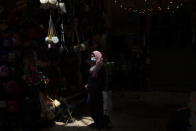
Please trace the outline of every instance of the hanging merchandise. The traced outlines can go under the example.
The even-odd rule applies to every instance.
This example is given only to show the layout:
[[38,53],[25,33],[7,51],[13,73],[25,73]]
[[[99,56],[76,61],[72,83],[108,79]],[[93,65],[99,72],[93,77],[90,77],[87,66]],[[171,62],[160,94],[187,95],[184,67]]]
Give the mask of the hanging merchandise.
[[59,40],[56,33],[54,25],[52,19],[51,14],[50,17],[49,24],[48,35],[45,39],[45,40],[48,44],[48,48],[51,48],[52,47],[52,43],[55,44],[56,44],[60,41]]
[[62,14],[66,14],[67,12],[66,6],[64,2],[61,2],[61,0],[58,2],[57,2],[56,6],[59,7],[60,11]]
[[45,4],[49,1],[47,0],[40,0],[40,1],[41,4]]
[[57,0],[49,0],[49,3],[52,4],[56,4],[57,2]]
[[61,47],[60,45],[59,52],[62,54],[65,50],[67,54],[68,50],[66,46],[65,45],[64,29],[64,24],[63,26],[64,21],[62,19],[61,28]]
[[126,12],[139,14],[140,15],[150,15],[157,14],[161,13],[170,12],[174,14],[176,10],[177,10],[183,6],[184,4],[184,0],[169,0],[169,1],[164,3],[160,1],[152,0],[145,0],[142,2],[133,1],[127,0],[113,0],[114,5],[117,7],[118,7]]
[[59,1],[55,0],[40,0],[40,3],[43,4],[47,4],[48,3],[54,5]]

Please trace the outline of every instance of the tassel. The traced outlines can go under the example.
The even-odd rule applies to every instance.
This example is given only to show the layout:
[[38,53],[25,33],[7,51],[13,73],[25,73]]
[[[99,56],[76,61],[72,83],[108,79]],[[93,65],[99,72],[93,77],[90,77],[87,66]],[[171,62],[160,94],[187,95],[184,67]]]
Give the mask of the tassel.
[[[49,24],[48,35],[45,39],[46,42],[51,43],[57,44],[59,41],[59,40],[55,31],[55,29],[52,19],[51,15],[50,17]],[[52,47],[50,46],[52,45],[48,45],[48,48]]]

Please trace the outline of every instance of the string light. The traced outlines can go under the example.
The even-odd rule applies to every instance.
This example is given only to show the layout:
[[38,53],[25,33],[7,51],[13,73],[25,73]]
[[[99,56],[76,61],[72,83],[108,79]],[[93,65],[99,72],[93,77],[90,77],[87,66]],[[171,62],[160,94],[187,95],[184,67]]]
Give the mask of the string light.
[[113,0],[113,1],[115,5],[116,6],[122,9],[127,12],[131,13],[131,12],[143,15],[148,14],[154,14],[160,12],[170,12],[174,14],[176,9],[178,9],[183,6],[183,0],[172,0],[172,1],[170,0],[166,6],[162,7],[160,4],[155,1],[144,0],[144,5],[145,3],[146,8],[137,9],[139,8],[134,6],[137,4],[134,3],[133,5],[127,4],[126,0]]

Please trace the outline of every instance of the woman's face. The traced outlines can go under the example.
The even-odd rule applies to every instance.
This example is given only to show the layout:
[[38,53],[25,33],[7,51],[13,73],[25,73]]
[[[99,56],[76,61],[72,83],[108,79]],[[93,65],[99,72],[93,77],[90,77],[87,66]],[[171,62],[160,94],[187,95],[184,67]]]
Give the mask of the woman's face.
[[93,66],[96,62],[96,58],[94,54],[91,54],[91,63]]

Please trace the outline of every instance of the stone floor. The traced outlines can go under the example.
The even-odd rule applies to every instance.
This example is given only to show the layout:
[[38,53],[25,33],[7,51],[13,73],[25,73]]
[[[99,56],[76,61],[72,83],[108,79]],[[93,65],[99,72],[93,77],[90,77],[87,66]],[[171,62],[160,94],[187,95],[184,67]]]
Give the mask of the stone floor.
[[[167,121],[170,110],[167,109],[154,106],[141,101],[136,97],[132,97],[129,93],[113,93],[113,102],[112,123],[112,128],[108,129],[101,129],[104,131],[104,130],[119,131],[167,131],[166,126]],[[83,105],[80,114],[75,117],[75,121],[66,125],[65,124],[60,122],[56,122],[56,124],[54,127],[42,130],[43,131],[92,131],[97,129],[92,129],[88,127],[89,124],[93,122],[90,116],[86,112],[85,105]]]

